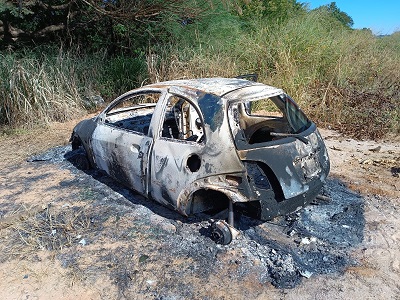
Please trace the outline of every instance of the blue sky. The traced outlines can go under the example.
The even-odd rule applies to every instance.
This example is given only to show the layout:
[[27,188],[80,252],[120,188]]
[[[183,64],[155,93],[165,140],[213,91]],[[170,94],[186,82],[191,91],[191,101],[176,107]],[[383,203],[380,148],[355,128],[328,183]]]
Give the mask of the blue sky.
[[322,5],[328,4],[332,2],[336,2],[337,7],[342,11],[348,14],[353,19],[354,23],[353,28],[357,29],[366,28],[370,28],[374,34],[391,34],[396,31],[400,31],[400,0],[325,0],[300,0],[301,3],[308,3],[311,10]]

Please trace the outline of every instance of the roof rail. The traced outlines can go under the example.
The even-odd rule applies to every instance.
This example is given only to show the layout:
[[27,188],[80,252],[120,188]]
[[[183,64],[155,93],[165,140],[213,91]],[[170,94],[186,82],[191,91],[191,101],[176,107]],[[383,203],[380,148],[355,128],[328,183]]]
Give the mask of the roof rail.
[[237,76],[234,78],[240,79],[244,79],[256,82],[258,81],[258,74],[254,73],[250,74],[245,74]]

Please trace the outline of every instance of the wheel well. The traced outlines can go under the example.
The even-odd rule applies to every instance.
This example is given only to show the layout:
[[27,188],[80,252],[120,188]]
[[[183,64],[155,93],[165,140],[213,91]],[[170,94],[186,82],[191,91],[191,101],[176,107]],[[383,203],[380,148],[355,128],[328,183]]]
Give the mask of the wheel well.
[[200,189],[193,193],[191,201],[187,211],[188,214],[193,214],[201,212],[208,212],[215,213],[222,210],[228,208],[229,202],[230,200],[227,195],[222,192],[210,189]]
[[270,183],[275,194],[275,200],[279,202],[283,201],[284,200],[284,196],[283,191],[278,179],[272,170],[269,166],[263,163],[259,162],[257,162],[257,163],[267,177]]
[[86,158],[88,162],[88,166],[80,169],[89,169],[94,167],[96,165],[95,164],[88,151],[79,136],[75,135],[73,135],[71,139],[71,143],[72,149],[73,151],[77,150],[76,158],[78,159],[78,156],[84,157]]
[[74,135],[73,136],[71,142],[72,150],[76,150],[79,149],[80,146],[82,146],[82,142],[80,138],[78,136]]

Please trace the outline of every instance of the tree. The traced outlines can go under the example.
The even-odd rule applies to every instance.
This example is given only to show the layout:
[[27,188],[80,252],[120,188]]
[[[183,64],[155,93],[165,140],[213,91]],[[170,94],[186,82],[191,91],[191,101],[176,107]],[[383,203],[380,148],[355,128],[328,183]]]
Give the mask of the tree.
[[32,43],[39,42],[44,39],[53,40],[61,33],[65,34],[68,30],[71,22],[75,17],[79,11],[79,9],[74,0],[54,1],[38,1],[6,0],[0,0],[0,23],[2,35],[2,44],[7,46],[16,45],[23,43]]
[[161,32],[166,21],[173,19],[176,23],[180,17],[193,17],[199,11],[190,6],[193,1],[177,0],[24,0],[0,0],[0,48],[11,47],[16,48],[58,42],[67,46],[84,45],[86,50],[102,48],[107,48],[110,52],[125,51],[147,43],[149,39],[157,39],[157,34]]
[[330,14],[346,27],[351,28],[354,24],[354,22],[352,18],[346,13],[342,11],[337,7],[336,2],[331,2],[331,3],[324,6]]
[[305,5],[301,3],[296,0],[238,0],[236,5],[239,15],[247,19],[262,18],[272,22],[281,22],[300,12],[305,11]]

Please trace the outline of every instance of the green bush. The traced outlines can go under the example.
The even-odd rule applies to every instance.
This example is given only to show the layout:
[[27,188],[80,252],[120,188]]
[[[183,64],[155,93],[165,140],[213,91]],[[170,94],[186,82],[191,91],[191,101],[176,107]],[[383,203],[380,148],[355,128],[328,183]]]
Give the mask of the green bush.
[[146,77],[146,61],[144,55],[140,55],[139,57],[135,58],[123,56],[120,56],[108,58],[103,61],[102,71],[99,69],[100,77],[96,83],[101,94],[103,96],[109,99],[114,98],[120,94],[139,86],[140,86]]

